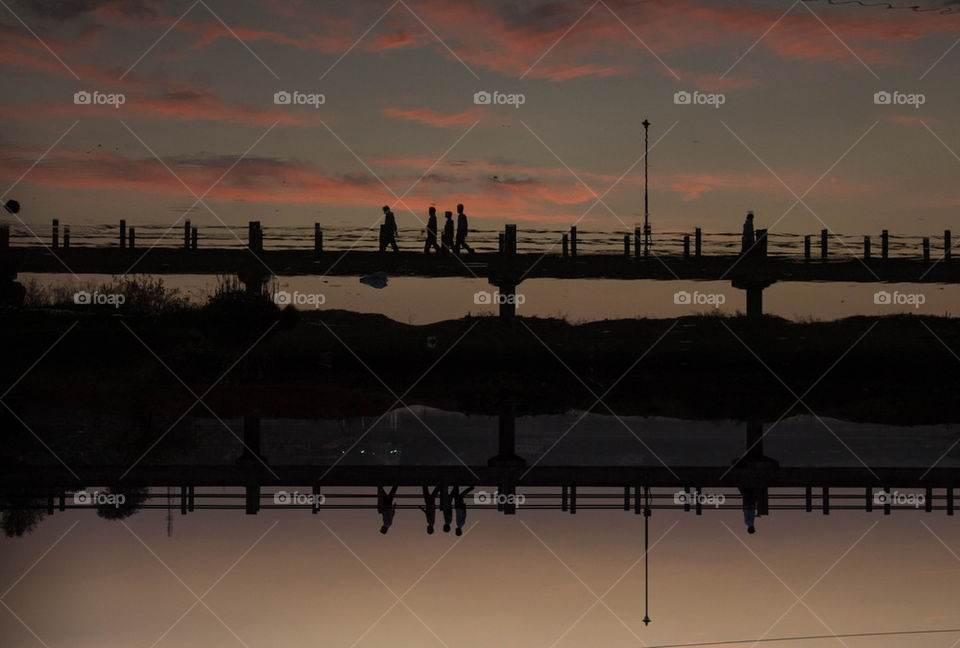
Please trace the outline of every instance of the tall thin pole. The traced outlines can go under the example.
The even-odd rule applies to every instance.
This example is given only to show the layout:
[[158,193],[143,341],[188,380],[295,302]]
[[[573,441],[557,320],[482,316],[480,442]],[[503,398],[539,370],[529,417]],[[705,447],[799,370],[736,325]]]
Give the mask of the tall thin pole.
[[650,237],[648,187],[648,162],[649,140],[648,135],[650,122],[646,119],[642,123],[645,130],[645,136],[644,141],[645,145],[644,164],[644,256],[648,256],[649,251]]

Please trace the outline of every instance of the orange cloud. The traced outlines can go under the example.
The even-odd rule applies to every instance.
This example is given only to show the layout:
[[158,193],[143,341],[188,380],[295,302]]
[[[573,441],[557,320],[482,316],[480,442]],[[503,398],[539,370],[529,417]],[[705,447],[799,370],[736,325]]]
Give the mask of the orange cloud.
[[424,107],[411,109],[388,108],[381,111],[387,117],[419,122],[429,125],[444,128],[460,127],[474,123],[479,120],[483,112],[478,108],[456,113],[448,113]]

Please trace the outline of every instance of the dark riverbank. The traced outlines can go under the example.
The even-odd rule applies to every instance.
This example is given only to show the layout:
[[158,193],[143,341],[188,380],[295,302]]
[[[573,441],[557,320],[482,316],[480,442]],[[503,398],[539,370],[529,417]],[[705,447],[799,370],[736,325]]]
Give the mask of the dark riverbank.
[[[619,414],[775,420],[788,411],[807,412],[799,397],[818,415],[850,420],[904,424],[960,421],[953,399],[960,384],[960,362],[949,349],[960,349],[960,323],[950,318],[898,316],[801,323],[772,318],[687,317],[676,320],[612,320],[575,325],[559,319],[524,318],[506,326],[496,318],[466,318],[413,327],[376,315],[341,311],[281,312],[267,301],[223,301],[198,309],[176,309],[160,314],[123,314],[122,310],[45,309],[4,312],[0,326],[7,347],[3,383],[15,386],[4,400],[25,416],[35,407],[76,407],[115,412],[184,412],[200,394],[219,416],[338,417],[381,414],[398,400],[469,413],[497,414],[511,400],[518,414],[593,408],[597,397]],[[23,375],[68,329],[63,339]]]

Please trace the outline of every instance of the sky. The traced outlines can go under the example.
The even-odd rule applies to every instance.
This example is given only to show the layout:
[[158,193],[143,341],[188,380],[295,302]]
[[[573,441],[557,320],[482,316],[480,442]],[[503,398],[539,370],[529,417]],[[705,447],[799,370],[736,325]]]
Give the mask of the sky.
[[[960,89],[955,82],[960,58],[960,13],[952,2],[920,1],[918,12],[897,1],[894,8],[820,2],[443,2],[436,0],[365,2],[231,2],[211,0],[156,3],[140,0],[10,0],[0,12],[2,112],[0,187],[23,204],[22,222],[46,228],[53,217],[63,223],[180,223],[236,225],[242,238],[247,219],[274,225],[372,226],[381,216],[380,205],[394,205],[401,228],[421,228],[431,204],[443,211],[463,202],[474,227],[497,228],[510,221],[531,228],[631,231],[644,215],[644,119],[649,119],[650,217],[654,230],[736,231],[747,209],[757,213],[757,225],[781,232],[895,233],[936,236],[951,225],[960,201],[957,191]],[[277,92],[291,93],[292,103],[274,103]],[[91,93],[91,103],[74,103],[77,92]],[[890,92],[890,103],[875,103],[876,92]]]

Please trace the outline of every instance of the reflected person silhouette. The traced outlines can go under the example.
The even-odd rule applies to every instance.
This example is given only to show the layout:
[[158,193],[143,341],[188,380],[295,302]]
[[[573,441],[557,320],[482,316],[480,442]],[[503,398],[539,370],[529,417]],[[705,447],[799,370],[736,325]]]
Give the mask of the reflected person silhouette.
[[458,486],[454,486],[452,494],[454,502],[454,507],[456,511],[456,528],[455,533],[458,537],[462,535],[462,529],[466,520],[466,508],[465,497],[475,489],[472,486],[461,492]]
[[437,487],[431,492],[428,486],[424,485],[422,489],[424,505],[419,507],[424,513],[426,518],[426,532],[433,535],[436,516],[436,499],[441,487]]
[[757,509],[759,498],[756,490],[751,487],[739,487],[738,489],[742,498],[742,507],[744,522],[750,535],[756,533],[755,520],[757,516]]
[[392,525],[396,510],[396,506],[394,502],[394,497],[398,487],[395,485],[391,487],[389,495],[385,490],[383,486],[378,486],[377,499],[377,510],[380,514],[382,518],[382,524],[380,530],[380,534],[386,534]]

